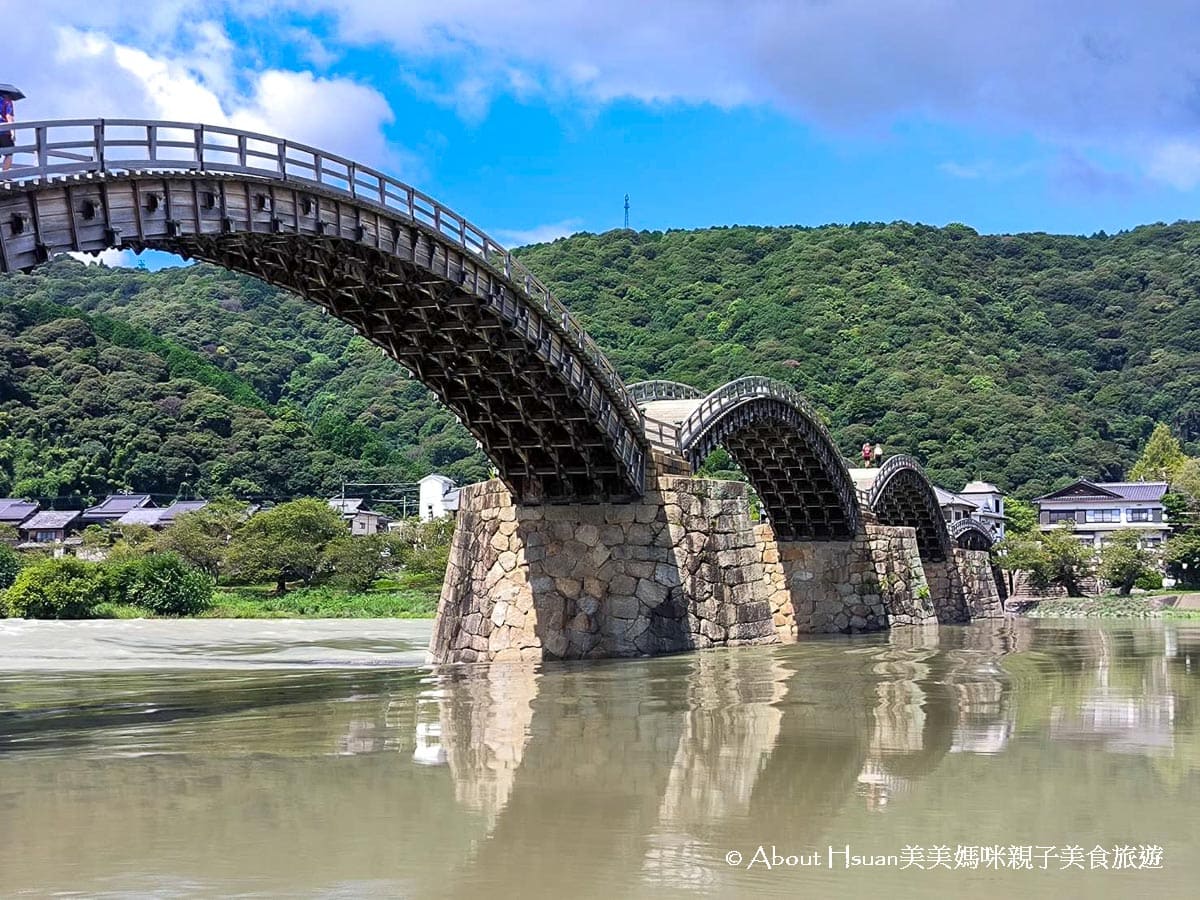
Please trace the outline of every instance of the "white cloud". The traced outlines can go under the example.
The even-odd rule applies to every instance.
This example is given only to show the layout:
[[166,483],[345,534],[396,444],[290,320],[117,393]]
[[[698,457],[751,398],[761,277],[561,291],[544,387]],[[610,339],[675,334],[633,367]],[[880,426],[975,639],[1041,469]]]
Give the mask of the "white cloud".
[[333,39],[345,46],[389,46],[406,67],[436,70],[441,98],[467,118],[479,118],[499,93],[544,97],[569,105],[629,99],[644,102],[774,106],[829,130],[873,130],[907,116],[1000,133],[1025,134],[1083,156],[1097,149],[1133,160],[1148,173],[1175,186],[1193,184],[1187,154],[1168,144],[1151,156],[1148,147],[1191,137],[1200,123],[1200,25],[1193,0],[1159,0],[1143,5],[1120,0],[1011,0],[1005,3],[965,3],[960,0],[891,0],[885,3],[832,0],[508,0],[500,6],[487,0],[261,0],[254,15],[272,10],[336,24]]
[[1040,169],[1040,162],[1033,160],[1011,164],[1007,164],[988,159],[967,163],[948,161],[941,163],[938,167],[942,172],[956,178],[970,180],[1002,180],[1020,177]]
[[1148,167],[1148,171],[1151,177],[1184,191],[1194,189],[1200,182],[1200,143],[1194,141],[1174,140],[1157,147],[1153,150]]
[[510,246],[520,246],[541,243],[549,243],[559,238],[568,236],[577,232],[583,224],[581,219],[571,218],[557,222],[542,224],[526,229],[508,230],[504,229],[496,230],[495,235],[498,240]]
[[118,267],[131,268],[137,266],[137,255],[131,250],[126,250],[111,248],[96,254],[70,252],[69,256],[88,265],[97,265],[101,264],[111,267]]
[[[311,144],[405,176],[397,167],[413,167],[412,159],[389,142],[383,130],[394,118],[386,98],[372,87],[343,76],[318,77],[311,72],[261,68],[248,51],[234,45],[223,26],[208,18],[213,8],[186,0],[154,4],[150,11],[135,3],[100,16],[83,3],[50,0],[47,4],[22,7],[21,24],[5,47],[6,72],[22,73],[17,83],[29,96],[17,108],[19,119],[56,118],[143,117],[248,127]],[[316,43],[308,41],[309,55],[320,52]]]

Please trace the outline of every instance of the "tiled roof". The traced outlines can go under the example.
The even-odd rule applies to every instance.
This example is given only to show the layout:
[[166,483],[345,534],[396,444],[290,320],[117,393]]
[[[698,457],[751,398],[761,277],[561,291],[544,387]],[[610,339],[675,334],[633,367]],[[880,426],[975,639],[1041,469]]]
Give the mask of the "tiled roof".
[[84,515],[95,514],[102,514],[112,516],[119,516],[132,509],[144,507],[151,504],[151,497],[147,494],[118,494],[108,496],[99,504],[84,510]]
[[966,484],[962,490],[962,493],[1001,493],[995,485],[987,482],[976,480]]
[[53,530],[64,528],[81,515],[78,510],[55,511],[49,510],[37,513],[20,526],[22,531],[47,530]]
[[353,515],[357,512],[364,502],[364,498],[345,498],[337,497],[329,499],[328,504],[335,510],[344,515]]
[[953,504],[978,509],[978,504],[971,500],[949,491],[935,485],[934,488],[937,498],[939,506],[945,506]]
[[1161,499],[1167,491],[1169,485],[1165,482],[1117,482],[1113,483],[1102,483],[1098,485],[1117,494],[1125,499],[1133,501],[1149,500],[1148,501]]
[[0,498],[0,521],[11,523],[21,522],[39,509],[39,503],[15,498]]
[[165,510],[157,508],[137,508],[130,510],[118,518],[114,524],[119,525],[140,525],[153,526],[159,524]]
[[[1080,480],[1075,483],[1043,496],[1035,498],[1035,502],[1066,502],[1100,500],[1153,501],[1160,500],[1167,491],[1169,485],[1165,482],[1094,482]],[[1078,487],[1083,489],[1063,496],[1057,496]]]
[[179,516],[202,509],[208,505],[209,501],[205,500],[192,500],[188,501],[176,501],[162,511],[159,519],[159,523],[165,525],[174,522]]

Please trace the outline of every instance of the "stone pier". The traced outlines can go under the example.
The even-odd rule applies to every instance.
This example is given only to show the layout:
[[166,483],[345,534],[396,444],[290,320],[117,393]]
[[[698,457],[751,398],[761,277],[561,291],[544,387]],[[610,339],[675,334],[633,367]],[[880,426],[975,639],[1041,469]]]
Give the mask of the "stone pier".
[[[520,506],[499,480],[472,485],[462,489],[458,522],[430,649],[431,662],[569,659],[651,655],[739,644],[788,642],[805,633],[850,633],[966,619],[966,615],[950,618],[936,598],[955,596],[954,605],[981,615],[1001,610],[985,554],[960,551],[946,564],[922,565],[913,529],[867,522],[862,533],[847,541],[778,541],[767,523],[752,522],[746,484],[670,474],[660,464],[641,502],[630,504]],[[929,571],[948,583],[929,584]]]

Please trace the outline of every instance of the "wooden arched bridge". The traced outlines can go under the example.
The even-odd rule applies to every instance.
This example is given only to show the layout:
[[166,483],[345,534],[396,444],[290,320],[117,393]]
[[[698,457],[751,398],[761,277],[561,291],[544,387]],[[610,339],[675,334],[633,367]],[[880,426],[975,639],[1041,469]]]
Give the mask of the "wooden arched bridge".
[[916,528],[922,558],[941,561],[953,545],[980,547],[985,537],[971,528],[947,531],[931,485],[916,460],[895,456],[880,469],[854,470],[842,458],[820,417],[791,386],[766,378],[742,378],[707,394],[680,383],[657,381],[626,385],[596,344],[542,282],[485,232],[413,187],[351,160],[295,142],[229,128],[160,121],[111,119],[52,121],[0,125],[15,136],[10,168],[0,173],[0,271],[27,271],[58,252],[159,249],[244,272],[318,303],[391,355],[449,407],[478,441],[520,502],[632,502],[644,493],[647,455],[653,448],[684,459],[695,471],[714,448],[724,446],[746,473],[781,540],[836,540],[854,537],[867,519]]

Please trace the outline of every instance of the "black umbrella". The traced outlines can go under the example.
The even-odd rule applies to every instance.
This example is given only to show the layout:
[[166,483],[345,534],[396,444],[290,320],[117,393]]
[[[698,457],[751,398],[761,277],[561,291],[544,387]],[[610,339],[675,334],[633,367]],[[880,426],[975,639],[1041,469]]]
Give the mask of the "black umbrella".
[[24,99],[25,95],[20,89],[11,84],[5,83],[0,83],[0,96],[6,97],[14,101]]

